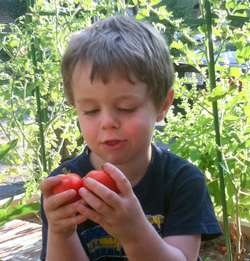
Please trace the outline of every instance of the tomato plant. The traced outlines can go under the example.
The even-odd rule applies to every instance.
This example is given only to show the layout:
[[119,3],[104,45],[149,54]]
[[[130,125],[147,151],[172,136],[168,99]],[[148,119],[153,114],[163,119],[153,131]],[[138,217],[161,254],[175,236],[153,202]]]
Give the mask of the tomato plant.
[[106,171],[102,170],[96,170],[89,172],[83,179],[83,187],[87,188],[84,182],[86,178],[90,177],[101,183],[113,191],[117,193],[119,193],[119,191],[117,187],[115,182],[114,181]]

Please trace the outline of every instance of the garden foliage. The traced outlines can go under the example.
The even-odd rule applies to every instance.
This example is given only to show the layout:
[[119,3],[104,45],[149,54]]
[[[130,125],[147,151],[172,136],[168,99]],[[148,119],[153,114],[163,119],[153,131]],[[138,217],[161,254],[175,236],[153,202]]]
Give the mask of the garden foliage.
[[[250,6],[248,1],[228,1],[217,0],[211,1],[214,16],[213,33],[220,42],[220,47],[214,47],[217,53],[223,52],[226,43],[231,42],[237,49],[236,56],[239,65],[243,65],[247,68],[243,71],[238,67],[231,67],[227,64],[220,65],[221,58],[216,59],[216,88],[211,91],[206,67],[200,67],[201,56],[207,57],[207,32],[204,23],[191,25],[182,19],[176,19],[167,7],[161,6],[159,1],[152,0],[128,1],[89,1],[37,0],[24,17],[20,17],[12,27],[12,33],[1,35],[0,49],[4,50],[8,57],[0,66],[0,119],[1,137],[8,141],[18,139],[18,144],[1,161],[11,167],[0,176],[2,181],[11,174],[20,175],[16,166],[21,165],[27,168],[26,172],[21,174],[26,183],[26,197],[38,191],[38,184],[56,167],[64,160],[79,153],[83,147],[83,142],[78,142],[81,136],[78,126],[76,113],[65,100],[60,72],[60,61],[72,33],[89,25],[98,17],[102,18],[118,13],[133,15],[135,10],[132,6],[137,5],[137,19],[145,19],[153,22],[157,29],[166,35],[176,64],[181,60],[191,64],[203,75],[207,88],[200,90],[193,78],[191,91],[186,86],[187,79],[179,78],[176,73],[175,96],[183,99],[180,105],[187,113],[174,115],[173,110],[168,113],[167,122],[163,133],[156,133],[155,140],[160,139],[167,144],[173,137],[177,138],[170,150],[197,165],[203,171],[218,216],[222,215],[218,167],[219,163],[224,171],[229,217],[250,220],[250,78],[249,70],[250,48],[250,31],[249,14]],[[215,100],[218,105],[221,141],[221,147],[216,145],[212,104]],[[197,53],[198,44],[191,38],[198,33],[203,33],[205,37],[202,43],[204,47]],[[173,34],[168,34],[168,27],[182,33],[181,40],[175,39]],[[217,156],[218,150],[222,153],[223,161],[218,163]],[[200,22],[205,19],[202,7]],[[239,19],[231,19],[232,15]],[[239,82],[243,84],[239,89]]]
[[[174,137],[178,137],[171,148],[171,151],[192,162],[202,170],[206,177],[209,190],[213,198],[217,213],[220,217],[221,211],[220,187],[218,173],[217,150],[221,151],[223,156],[223,161],[219,163],[224,169],[228,207],[228,213],[230,217],[235,218],[235,205],[238,200],[239,206],[239,213],[241,217],[250,221],[250,193],[249,195],[250,184],[250,85],[249,81],[250,77],[249,71],[250,47],[250,36],[249,31],[250,27],[249,18],[246,11],[249,11],[249,4],[246,0],[241,6],[236,5],[234,1],[226,1],[225,10],[220,8],[223,1],[216,1],[213,12],[219,17],[214,18],[213,33],[220,42],[220,46],[215,47],[215,53],[222,53],[225,49],[225,44],[229,42],[233,44],[237,47],[236,57],[239,65],[245,68],[242,71],[240,67],[232,67],[225,61],[221,66],[222,59],[215,57],[216,83],[216,88],[212,90],[209,89],[210,84],[207,74],[207,67],[200,67],[201,56],[206,57],[207,51],[207,42],[203,40],[203,45],[206,49],[201,49],[198,55],[191,48],[198,44],[189,38],[193,34],[199,32],[206,34],[205,26],[198,26],[196,30],[192,30],[180,21],[173,21],[171,15],[163,7],[153,11],[162,19],[170,20],[173,25],[187,37],[191,45],[176,41],[171,42],[170,48],[177,48],[183,55],[173,58],[177,64],[179,59],[194,66],[202,75],[206,82],[207,88],[202,90],[197,87],[195,79],[193,79],[193,85],[190,91],[186,86],[187,79],[181,79],[177,76],[175,86],[175,98],[180,97],[183,101],[180,106],[185,110],[186,115],[169,113],[164,133],[159,137],[167,143]],[[220,147],[216,146],[214,126],[214,117],[212,107],[213,101],[217,101],[218,107],[220,127],[221,143]],[[230,20],[227,14],[248,18],[248,22],[242,23],[232,25],[235,20]]]
[[[55,168],[64,161],[75,156],[82,151],[84,144],[79,129],[75,110],[69,106],[64,96],[60,68],[61,59],[72,33],[88,26],[94,22],[98,16],[99,20],[117,13],[124,14],[130,5],[122,1],[93,1],[39,0],[37,1],[25,1],[30,4],[25,15],[19,17],[11,27],[11,33],[0,32],[0,40],[1,60],[0,67],[0,137],[2,141],[0,146],[1,164],[7,164],[9,168],[2,171],[0,183],[9,177],[21,177],[25,182],[26,191],[25,196],[21,202],[21,210],[17,210],[18,214],[38,211],[37,204],[31,207],[25,205],[25,200],[35,193],[39,193],[39,183]],[[1,220],[6,222],[18,216],[9,207],[9,203],[1,208]],[[24,167],[25,171],[20,171],[20,166]],[[10,150],[10,146],[12,150],[8,154],[4,152]],[[15,145],[11,144],[14,139]]]

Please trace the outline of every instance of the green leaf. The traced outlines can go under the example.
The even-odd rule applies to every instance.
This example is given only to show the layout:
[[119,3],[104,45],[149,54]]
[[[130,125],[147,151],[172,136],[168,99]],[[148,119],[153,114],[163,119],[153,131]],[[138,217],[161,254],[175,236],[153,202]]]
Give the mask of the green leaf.
[[250,57],[250,46],[245,46],[247,47],[243,47],[239,54],[239,56],[245,59],[246,60],[248,60]]
[[214,145],[211,141],[211,143],[208,143],[204,150],[204,153],[209,153],[209,155],[214,147]]
[[0,151],[0,160],[13,148],[17,145],[17,143],[18,139],[14,139],[16,140],[13,140],[7,143]]
[[198,124],[199,122],[199,125],[203,126],[213,121],[213,120],[214,119],[210,118],[206,117],[208,118],[200,118]]
[[240,77],[242,73],[241,69],[239,68],[232,67],[231,69],[230,67],[231,75],[235,77]]
[[10,47],[14,47],[18,45],[18,41],[14,40],[13,40],[9,43]]
[[246,149],[250,147],[250,140],[248,140],[238,145],[238,148],[241,149]]
[[42,1],[40,0],[38,0],[37,3],[38,6],[42,6]]
[[34,202],[36,203],[32,203],[25,205],[17,205],[17,206],[12,208],[7,211],[6,211],[4,216],[3,217],[2,212],[0,212],[0,227],[6,223],[14,219],[27,215],[27,214],[36,213],[40,210],[40,202]]
[[152,6],[156,5],[162,1],[163,0],[151,0],[151,6]]
[[132,0],[133,4],[136,5],[137,5],[137,0]]
[[192,162],[194,162],[200,159],[201,155],[201,152],[199,150],[195,150],[193,151],[192,151],[190,155],[190,160],[191,158]]
[[228,91],[223,89],[221,89],[223,88],[219,86],[214,89],[213,90],[211,94],[208,98],[208,99],[210,102],[214,102],[225,97],[227,95]]
[[58,93],[54,92],[51,93],[53,99],[56,100],[58,97]]
[[244,108],[244,112],[246,117],[250,117],[250,105],[246,105]]
[[248,148],[250,147],[250,140],[247,140],[245,143],[245,147]]
[[244,135],[246,135],[250,134],[250,127],[248,127],[246,131],[245,130]]
[[234,196],[235,192],[235,191],[231,183],[229,181],[226,186],[227,192],[230,198]]
[[6,210],[13,202],[14,201],[14,197],[12,197],[2,206],[4,207],[0,208]]
[[170,48],[182,49],[183,47],[183,43],[180,41],[176,42],[173,42],[170,46]]
[[67,133],[63,133],[63,135],[62,133],[60,137],[64,139],[65,139],[69,138],[69,134]]
[[139,12],[136,16],[136,20],[140,20],[145,18],[145,16],[140,14]]
[[24,65],[25,70],[28,71],[29,67],[29,61],[28,59]]
[[231,116],[233,115],[229,115],[224,117],[224,121],[235,121],[239,119],[239,117]]

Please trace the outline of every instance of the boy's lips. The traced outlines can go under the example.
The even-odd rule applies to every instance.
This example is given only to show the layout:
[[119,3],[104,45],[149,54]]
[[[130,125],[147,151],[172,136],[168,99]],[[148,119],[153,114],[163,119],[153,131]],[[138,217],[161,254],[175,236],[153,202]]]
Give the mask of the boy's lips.
[[117,140],[113,139],[115,140],[107,140],[103,142],[102,141],[102,145],[103,145],[105,149],[113,151],[113,150],[117,150],[123,147],[125,142],[124,140]]

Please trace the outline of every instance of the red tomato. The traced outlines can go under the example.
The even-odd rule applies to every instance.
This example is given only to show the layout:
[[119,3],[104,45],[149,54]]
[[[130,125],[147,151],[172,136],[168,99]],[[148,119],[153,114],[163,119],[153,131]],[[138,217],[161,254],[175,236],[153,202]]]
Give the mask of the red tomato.
[[83,187],[87,188],[84,182],[84,180],[88,177],[92,178],[101,183],[110,189],[118,194],[119,192],[118,188],[117,187],[115,182],[114,181],[106,171],[102,170],[96,170],[89,172],[83,179]]
[[222,253],[226,253],[226,247],[222,247],[221,250]]
[[71,173],[69,174],[61,174],[57,176],[61,178],[61,183],[60,183],[52,188],[52,193],[54,194],[58,194],[65,191],[70,189],[74,189],[77,193],[77,195],[73,199],[68,201],[67,203],[69,204],[75,202],[80,199],[81,199],[80,195],[78,195],[78,190],[83,186],[81,177],[80,176],[76,174]]

